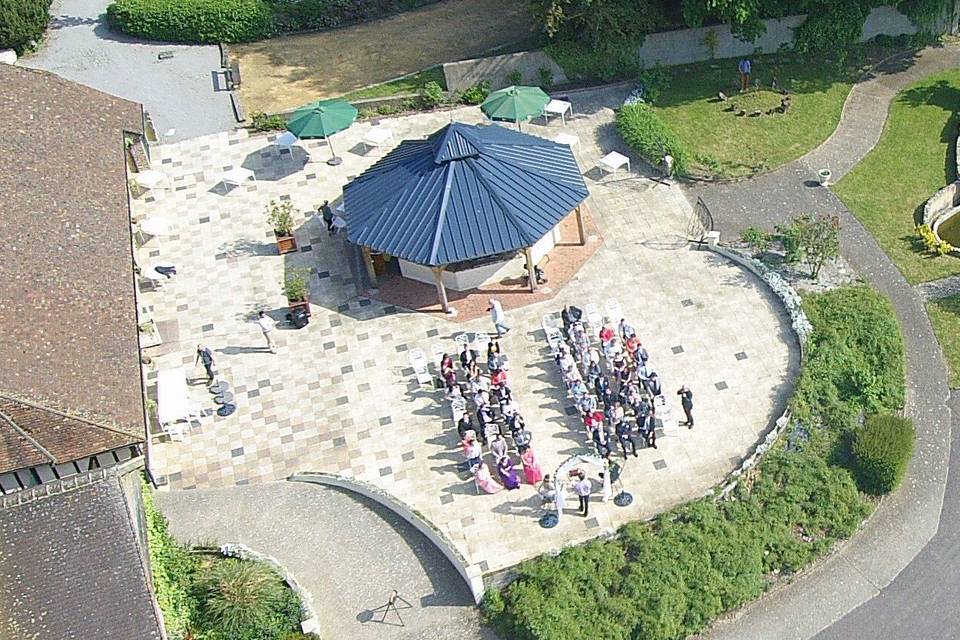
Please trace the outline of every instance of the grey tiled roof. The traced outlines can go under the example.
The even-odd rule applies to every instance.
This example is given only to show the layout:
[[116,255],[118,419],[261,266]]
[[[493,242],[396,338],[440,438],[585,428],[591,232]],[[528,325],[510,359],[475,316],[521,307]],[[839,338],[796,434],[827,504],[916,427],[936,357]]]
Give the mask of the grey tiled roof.
[[[44,72],[0,63],[0,225],[0,394],[24,399],[36,404],[19,417],[24,423],[59,422],[61,413],[109,428],[91,432],[74,443],[80,457],[112,448],[118,438],[110,428],[142,441],[144,430],[130,226],[127,198],[123,131],[139,132],[142,127],[141,106]],[[28,466],[37,455],[24,448],[25,464],[0,458],[2,466]],[[0,419],[0,432],[9,427]],[[16,438],[7,432],[2,439]]]
[[0,509],[0,638],[22,640],[149,640],[161,638],[141,555],[121,486],[114,476],[88,486],[33,500],[24,504]]

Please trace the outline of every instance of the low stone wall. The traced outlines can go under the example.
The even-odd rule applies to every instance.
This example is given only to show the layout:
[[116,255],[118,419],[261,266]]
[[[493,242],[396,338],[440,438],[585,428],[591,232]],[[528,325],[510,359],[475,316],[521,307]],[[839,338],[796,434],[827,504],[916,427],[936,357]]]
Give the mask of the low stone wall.
[[489,81],[493,90],[511,85],[508,76],[516,71],[520,71],[522,78],[521,84],[541,86],[540,71],[541,66],[550,69],[553,75],[553,83],[562,84],[568,81],[562,68],[542,51],[530,51],[443,64],[443,68],[448,91],[458,91],[473,86],[485,80]]
[[414,509],[391,494],[374,485],[351,478],[334,474],[315,472],[300,472],[287,477],[291,481],[306,482],[341,488],[364,496],[380,504],[394,512],[413,526],[438,548],[459,573],[470,589],[476,603],[480,603],[484,593],[483,573],[478,565],[469,565],[450,540]]
[[313,606],[312,595],[302,587],[292,574],[276,559],[256,551],[242,544],[234,543],[224,543],[218,549],[223,556],[255,561],[264,562],[276,570],[288,585],[300,598],[303,608],[304,618],[301,622],[301,628],[304,633],[319,634],[319,626]]
[[955,181],[935,193],[924,205],[922,216],[922,223],[926,225],[933,226],[941,215],[950,209],[960,204],[960,181]]
[[[715,59],[739,58],[764,53],[775,53],[783,47],[792,46],[795,38],[794,30],[805,21],[807,15],[796,15],[765,20],[766,31],[754,42],[744,42],[735,36],[728,25],[721,25],[648,34],[637,51],[638,60],[646,67],[658,65],[673,66]],[[522,69],[525,83],[539,84],[537,68],[548,63],[554,71],[554,80],[558,85],[567,80],[560,67],[543,52],[526,52],[444,64],[444,70],[449,90],[456,90],[471,86],[483,80],[489,80],[495,89],[506,85],[505,76],[518,68]],[[865,22],[860,40],[867,41],[879,35],[897,36],[914,34],[919,31],[906,16],[890,5],[872,8]],[[730,72],[735,75],[735,64]]]
[[[800,304],[800,297],[783,278],[758,261],[715,244],[707,244],[709,249],[746,269],[764,281],[783,303],[791,318],[791,323],[800,348],[801,362],[803,361],[805,343],[813,329]],[[720,486],[711,493],[719,499],[725,499],[737,486],[741,477],[755,467],[761,458],[784,432],[790,424],[790,411],[788,406],[775,422],[774,426],[745,458],[738,468],[731,472]]]

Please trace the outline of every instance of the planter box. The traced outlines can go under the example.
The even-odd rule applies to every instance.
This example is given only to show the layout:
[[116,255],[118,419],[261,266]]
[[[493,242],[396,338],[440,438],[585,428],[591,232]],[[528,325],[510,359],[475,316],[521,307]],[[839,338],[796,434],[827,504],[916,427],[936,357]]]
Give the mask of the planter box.
[[276,239],[279,253],[284,254],[293,252],[297,250],[297,243],[295,237],[291,235],[289,236],[283,236],[277,235]]
[[311,316],[311,313],[309,300],[303,300],[301,301],[288,301],[288,305],[291,315],[297,308],[303,308],[306,312],[307,316]]

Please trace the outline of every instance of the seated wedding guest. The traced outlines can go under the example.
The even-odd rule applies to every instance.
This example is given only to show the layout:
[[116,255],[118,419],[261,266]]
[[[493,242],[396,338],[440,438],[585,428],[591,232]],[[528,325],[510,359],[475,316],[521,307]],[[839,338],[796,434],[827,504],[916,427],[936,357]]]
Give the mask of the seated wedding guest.
[[619,323],[619,334],[624,341],[628,341],[632,337],[636,336],[636,332],[634,328],[626,319],[622,318]]
[[488,342],[487,349],[487,361],[495,357],[499,357],[501,353],[500,345],[498,340],[493,340]]
[[464,456],[467,460],[468,464],[471,468],[477,465],[481,461],[483,453],[482,448],[476,437],[469,433],[468,433],[462,444]]
[[645,421],[648,416],[653,412],[653,406],[646,396],[641,396],[638,402],[631,404],[638,424],[642,426],[642,421]]
[[519,475],[512,460],[507,455],[499,459],[496,466],[502,483],[505,488],[509,490],[519,489],[521,483]]
[[644,385],[648,392],[655,398],[662,395],[662,386],[656,371],[651,371]]
[[630,424],[624,420],[616,426],[616,434],[621,446],[624,459],[627,459],[628,447],[634,456],[638,458],[637,447]]
[[479,375],[471,380],[470,388],[475,395],[481,391],[489,391],[490,387],[490,379],[484,375]]
[[498,386],[505,385],[507,381],[507,376],[506,372],[502,369],[498,368],[492,372],[491,379],[491,385]]
[[589,390],[584,383],[583,380],[579,378],[574,379],[570,387],[570,391],[574,398],[577,399],[581,398],[587,395],[590,395]]
[[475,350],[471,350],[466,342],[461,345],[461,350],[459,355],[459,359],[461,366],[464,370],[468,370],[471,363],[476,362],[477,358],[477,354]]
[[608,325],[603,326],[599,333],[599,336],[601,343],[607,343],[615,340],[616,334],[612,326]]
[[504,489],[498,482],[491,476],[489,469],[485,463],[481,461],[472,468],[476,484],[480,489],[489,494],[494,494]]
[[582,319],[582,310],[575,306],[569,305],[565,305],[561,312],[561,318],[565,330],[569,329],[570,326],[578,322]]
[[641,401],[643,397],[639,390],[638,384],[631,382],[626,385],[626,391],[625,404],[631,408],[636,413],[636,408]]
[[619,352],[614,355],[611,365],[612,374],[615,379],[622,384],[628,380],[630,376],[630,368],[626,357],[623,352]]
[[534,485],[543,479],[543,472],[538,462],[532,447],[528,447],[520,456],[524,472],[524,476],[528,484]]
[[521,454],[530,446],[532,439],[532,433],[524,427],[523,427],[513,433],[513,438],[518,450]]
[[635,349],[634,356],[635,361],[638,365],[642,363],[646,364],[649,359],[649,354],[646,348],[638,341]]
[[447,353],[443,353],[439,366],[441,372],[444,376],[448,370],[453,370],[454,366],[454,362],[452,357]]
[[625,416],[625,412],[623,407],[620,402],[615,402],[611,408],[610,412],[609,423],[614,427],[615,427],[624,422]]
[[490,401],[490,395],[488,391],[484,390],[478,390],[474,395],[473,399],[475,405],[479,408],[488,405]]
[[443,374],[443,378],[446,389],[447,392],[451,391],[453,387],[458,386],[457,381],[457,375],[454,369],[450,368],[445,370]]
[[495,437],[490,442],[490,450],[493,455],[495,461],[507,455],[508,443],[500,433],[497,433]]
[[626,351],[631,357],[635,363],[639,361],[639,357],[636,355],[638,350],[642,347],[641,343],[638,337],[634,335],[626,340],[625,345]]
[[497,403],[501,415],[506,415],[506,409],[512,402],[513,398],[511,389],[505,383],[495,388],[493,390],[494,397]]
[[584,417],[584,422],[589,435],[592,437],[592,433],[603,426],[604,420],[604,414],[601,410],[596,410]]
[[591,393],[585,393],[578,398],[576,404],[581,413],[584,417],[596,410],[598,405],[596,397]]
[[562,372],[563,371],[576,366],[576,361],[570,353],[568,347],[562,346],[556,357],[556,361]]
[[609,382],[605,376],[600,376],[595,380],[594,387],[598,398],[602,399],[606,395],[609,390]]
[[506,424],[512,435],[516,440],[516,434],[525,428],[525,421],[522,416],[516,408],[517,407],[511,407],[506,415]]
[[457,423],[457,427],[458,433],[462,440],[465,439],[467,431],[473,431],[474,427],[473,423],[468,412],[464,411]]
[[640,435],[644,438],[645,443],[647,447],[651,447],[657,450],[656,441],[656,434],[655,430],[656,426],[656,420],[655,416],[652,412],[642,420],[638,417],[638,423]]
[[476,380],[482,376],[481,372],[478,364],[476,360],[470,360],[467,365],[465,369],[466,373],[466,380],[471,383],[471,388]]
[[587,378],[594,383],[595,383],[598,378],[602,376],[602,369],[599,363],[591,360],[587,366]]
[[448,388],[445,394],[445,398],[449,401],[452,401],[458,398],[463,398],[462,391],[459,384],[456,384]]
[[601,424],[601,427],[594,429],[592,435],[592,439],[598,455],[603,458],[609,458],[611,451],[610,444],[607,438],[606,430]]

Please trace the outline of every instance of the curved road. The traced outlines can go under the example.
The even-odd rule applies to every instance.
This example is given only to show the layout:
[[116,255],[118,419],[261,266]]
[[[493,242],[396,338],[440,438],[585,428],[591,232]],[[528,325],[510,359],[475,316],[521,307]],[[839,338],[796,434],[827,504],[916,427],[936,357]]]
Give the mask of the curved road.
[[960,560],[953,551],[958,547],[956,479],[952,477],[948,501],[944,501],[949,466],[959,454],[951,445],[952,402],[948,407],[947,368],[920,295],[903,277],[870,234],[830,190],[816,186],[816,170],[827,167],[838,180],[861,161],[879,140],[891,101],[900,90],[927,75],[960,65],[960,46],[949,45],[887,60],[850,92],[837,130],[825,143],[802,158],[768,174],[738,183],[692,186],[688,197],[702,196],[713,213],[717,227],[725,237],[737,236],[748,225],[771,227],[806,212],[838,214],[843,228],[841,253],[861,277],[890,297],[904,331],[907,353],[907,412],[917,424],[917,450],[907,483],[885,501],[860,532],[840,550],[787,585],[720,622],[706,635],[711,639],[749,640],[828,638],[869,638],[873,640],[956,638],[960,609],[955,603],[960,591]]

